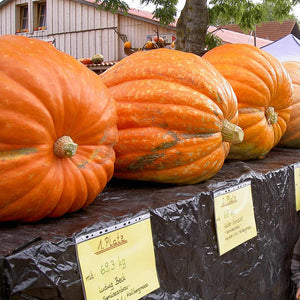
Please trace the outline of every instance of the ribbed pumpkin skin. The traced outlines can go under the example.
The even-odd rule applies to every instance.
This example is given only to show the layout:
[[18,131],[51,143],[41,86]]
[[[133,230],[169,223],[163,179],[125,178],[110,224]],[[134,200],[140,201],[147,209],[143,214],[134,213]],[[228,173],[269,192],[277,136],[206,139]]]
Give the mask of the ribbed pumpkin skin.
[[[47,217],[57,217],[69,212],[73,212],[91,203],[113,175],[115,155],[113,147],[117,140],[116,113],[115,103],[104,84],[100,81],[98,76],[75,59],[57,50],[51,45],[45,42],[18,36],[7,36],[0,37],[0,157],[0,221],[20,220],[26,222],[34,221]],[[78,146],[76,154],[72,157],[61,158],[54,154],[53,147],[56,140],[62,136],[70,136]]]
[[282,63],[285,68],[289,74],[291,78],[293,86],[294,92],[294,97],[293,101],[291,114],[290,119],[287,125],[287,129],[279,142],[279,146],[293,148],[300,148],[300,62],[294,61],[287,61]]
[[118,120],[119,140],[115,147],[116,159],[114,176],[119,178],[177,184],[191,184],[206,180],[213,176],[222,166],[229,150],[229,143],[223,141],[221,133],[224,119],[233,122],[237,122],[237,101],[232,89],[226,80],[216,70],[213,66],[198,56],[174,50],[162,49],[135,53],[125,58],[113,67],[100,75],[103,81],[116,101]]
[[[291,106],[293,98],[293,92],[290,77],[280,62],[275,57],[264,51],[253,46],[244,44],[231,44],[217,47],[207,52],[203,57],[213,64],[230,83],[237,97],[238,102],[239,120],[239,125],[244,131],[244,139],[242,143],[231,146],[228,158],[244,160],[262,158],[278,143],[286,129],[290,116]],[[277,123],[271,124],[268,120],[266,113],[271,106],[278,115]]]

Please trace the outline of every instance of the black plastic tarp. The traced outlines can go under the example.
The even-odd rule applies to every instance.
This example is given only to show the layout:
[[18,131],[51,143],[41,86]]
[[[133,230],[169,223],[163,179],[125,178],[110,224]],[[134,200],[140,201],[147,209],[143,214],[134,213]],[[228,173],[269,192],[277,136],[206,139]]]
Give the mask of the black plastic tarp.
[[[290,264],[293,247],[300,232],[299,214],[295,209],[294,164],[300,162],[300,150],[275,148],[264,159],[245,162],[237,161],[226,162],[222,168],[211,180],[195,185],[175,186],[145,182],[130,181],[113,179],[90,206],[78,212],[53,220],[46,219],[33,224],[4,223],[0,225],[0,296],[4,299],[55,299],[80,300],[84,299],[76,256],[74,237],[108,227],[146,212],[150,213],[156,264],[160,287],[142,299],[164,299],[169,300],[200,299],[209,300],[213,299],[232,300],[254,299],[279,300],[293,299],[294,286],[290,280]],[[251,181],[254,211],[257,230],[257,236],[245,242],[221,256],[219,256],[214,216],[213,192],[247,181]]]

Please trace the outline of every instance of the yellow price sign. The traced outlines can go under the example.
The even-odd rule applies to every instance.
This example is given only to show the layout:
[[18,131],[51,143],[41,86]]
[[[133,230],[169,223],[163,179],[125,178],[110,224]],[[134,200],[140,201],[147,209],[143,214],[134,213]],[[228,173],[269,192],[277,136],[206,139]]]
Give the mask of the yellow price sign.
[[299,211],[300,209],[300,164],[296,164],[295,166],[294,164],[294,177],[295,193],[296,211]]
[[150,219],[150,214],[146,214],[122,223],[85,235],[75,238],[77,257],[81,273],[81,278],[85,295],[85,299],[90,300],[126,300],[124,299],[136,300],[141,298],[159,287],[155,261]]
[[219,251],[219,255],[223,254],[246,241],[256,236],[257,234],[252,198],[251,181],[247,181],[240,184],[214,193],[214,204],[216,227]]

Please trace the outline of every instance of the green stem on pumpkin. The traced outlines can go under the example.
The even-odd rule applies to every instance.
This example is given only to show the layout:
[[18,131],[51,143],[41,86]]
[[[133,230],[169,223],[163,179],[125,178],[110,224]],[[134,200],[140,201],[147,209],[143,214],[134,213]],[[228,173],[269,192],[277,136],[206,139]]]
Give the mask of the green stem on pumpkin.
[[275,124],[277,121],[278,117],[278,113],[276,113],[273,107],[268,107],[266,110],[266,116],[269,124]]
[[242,142],[244,137],[244,133],[242,129],[238,126],[235,124],[231,123],[227,120],[225,119],[223,122],[223,127],[221,131],[223,140],[232,144],[238,144]]
[[59,138],[58,138],[54,144],[54,145],[53,149],[56,156],[61,157],[71,157],[75,155],[76,153],[77,148],[78,144],[74,143],[70,136],[63,136]]

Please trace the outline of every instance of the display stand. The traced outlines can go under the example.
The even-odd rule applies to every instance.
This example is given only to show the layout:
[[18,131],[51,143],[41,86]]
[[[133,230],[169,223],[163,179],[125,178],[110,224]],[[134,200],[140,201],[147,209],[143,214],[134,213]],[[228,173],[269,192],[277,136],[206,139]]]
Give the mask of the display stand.
[[[32,224],[5,223],[0,226],[0,299],[54,299],[83,300],[84,296],[75,248],[75,237],[109,227],[146,213],[150,214],[157,273],[160,287],[142,298],[144,299],[197,300],[269,299],[285,300],[292,299],[294,287],[290,280],[290,264],[293,248],[300,232],[300,223],[299,214],[296,210],[295,199],[294,165],[300,162],[300,150],[275,148],[264,159],[245,162],[237,161],[226,161],[221,170],[211,179],[203,183],[194,185],[178,186],[113,179],[90,206],[78,212],[56,219],[48,219]],[[214,192],[242,183],[247,181],[251,182],[253,205],[257,235],[221,255],[218,248],[214,207]],[[137,278],[144,274],[136,274]],[[112,300],[119,299],[113,296]]]

